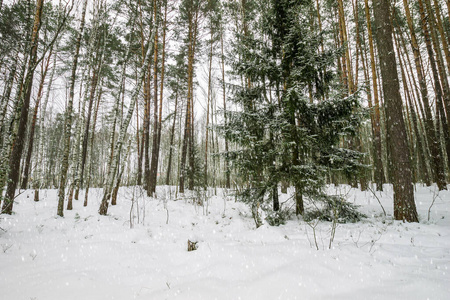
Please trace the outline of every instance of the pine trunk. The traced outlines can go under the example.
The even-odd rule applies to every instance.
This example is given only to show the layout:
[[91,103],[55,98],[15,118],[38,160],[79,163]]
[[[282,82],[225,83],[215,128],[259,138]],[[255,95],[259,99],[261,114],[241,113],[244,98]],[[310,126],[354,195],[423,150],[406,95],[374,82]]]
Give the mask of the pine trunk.
[[29,135],[28,144],[27,154],[25,160],[25,164],[23,176],[22,178],[21,189],[26,189],[28,185],[29,175],[34,142],[35,130],[38,112],[43,93],[45,79],[47,75],[48,70],[52,54],[52,50],[51,49],[46,61],[45,68],[43,68],[40,82],[39,86],[38,93],[35,105],[33,112]]
[[20,98],[20,117],[18,126],[14,130],[15,139],[14,140],[9,163],[8,183],[6,191],[5,200],[3,204],[2,211],[4,213],[11,214],[14,201],[15,191],[18,184],[20,173],[20,165],[23,149],[25,145],[26,133],[28,122],[28,115],[34,74],[37,58],[37,52],[39,40],[39,31],[41,23],[41,19],[43,8],[43,0],[37,0],[33,29],[31,39],[30,59],[28,63],[27,74],[22,92]]
[[[433,178],[441,190],[445,184],[445,175],[443,171],[443,165],[439,143],[436,136],[436,131],[433,120],[429,99],[426,79],[423,71],[420,50],[417,40],[414,27],[407,0],[403,0],[406,15],[411,38],[411,45],[413,52],[416,69],[416,73],[418,77],[422,101],[424,110],[425,126],[426,133],[431,156],[431,162]],[[429,48],[429,35],[426,33],[426,39],[428,36],[427,48]],[[422,27],[427,25],[423,25],[427,20],[422,20]]]
[[376,36],[379,57],[383,91],[386,109],[386,121],[391,162],[392,179],[394,190],[394,216],[396,220],[403,220],[409,222],[418,222],[418,217],[414,200],[414,191],[411,176],[411,171],[406,131],[402,111],[402,101],[397,71],[397,67],[392,37],[393,39],[390,17],[390,13],[386,13],[386,8],[390,8],[390,3],[386,0],[374,0],[374,11],[375,23],[377,27]]
[[377,76],[374,48],[372,28],[369,7],[368,0],[365,0],[365,9],[368,32],[370,55],[370,63],[371,67],[372,83],[374,100],[373,113],[372,111],[373,120],[372,124],[373,128],[373,132],[374,138],[373,137],[374,151],[375,173],[375,181],[378,191],[382,190],[384,181],[385,181],[384,176],[382,160],[382,147],[380,113],[380,106]]

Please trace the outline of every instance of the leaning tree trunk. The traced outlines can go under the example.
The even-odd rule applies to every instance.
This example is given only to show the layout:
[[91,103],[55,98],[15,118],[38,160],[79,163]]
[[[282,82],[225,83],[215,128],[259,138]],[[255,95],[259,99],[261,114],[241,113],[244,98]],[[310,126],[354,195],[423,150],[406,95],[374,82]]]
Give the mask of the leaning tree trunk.
[[131,140],[130,138],[129,144],[127,148],[127,151],[123,160],[122,166],[121,166],[120,170],[117,175],[116,183],[113,190],[111,200],[111,205],[116,205],[117,203],[117,198],[118,192],[122,178],[124,172],[125,166],[129,156],[131,145]]
[[[50,51],[42,73],[38,91],[38,93],[33,113],[30,131],[29,135],[28,144],[27,155],[26,155],[24,171],[22,179],[21,188],[26,189],[28,185],[29,175],[31,163],[31,158],[33,150],[35,130],[38,112],[41,100],[43,95],[44,83],[47,75],[50,62],[52,56],[53,48]],[[44,65],[44,60],[41,64]]]
[[409,156],[407,137],[402,111],[402,101],[397,70],[397,66],[394,49],[390,13],[386,13],[386,8],[390,8],[390,4],[388,0],[373,0],[375,23],[377,27],[376,38],[380,62],[380,66],[384,99],[386,110],[386,122],[391,161],[392,179],[394,190],[394,216],[396,220],[403,220],[409,222],[418,222],[418,217],[414,200],[414,193]]
[[[431,162],[433,178],[441,190],[445,185],[445,174],[443,170],[443,165],[439,143],[439,141],[436,136],[436,130],[434,125],[431,107],[429,101],[428,91],[426,79],[422,68],[421,55],[412,19],[407,0],[403,0],[404,7],[411,38],[411,46],[413,51],[416,73],[418,77],[422,101],[425,114],[424,116],[425,120],[425,128],[431,156]],[[426,40],[428,39],[427,47],[427,51],[431,50],[429,46],[429,35],[427,30],[424,32]],[[422,20],[422,26],[426,26],[426,20]]]
[[14,130],[14,141],[9,162],[9,168],[8,183],[5,198],[2,209],[3,213],[11,214],[13,206],[15,191],[19,180],[20,172],[20,163],[25,142],[26,134],[26,130],[28,122],[28,116],[32,87],[34,72],[37,60],[37,52],[39,40],[39,32],[43,7],[43,0],[37,0],[33,29],[31,39],[30,59],[28,65],[27,74],[20,98],[20,117],[18,126]]
[[[442,41],[445,52],[448,53],[448,46],[445,42],[445,39],[439,41],[436,31],[437,24],[434,22],[437,18],[434,16],[430,1],[426,1],[427,14],[430,31],[431,35],[431,39],[435,54],[436,58],[436,61],[439,73],[441,86],[441,96],[436,98],[437,103],[437,109],[438,109],[442,124],[442,129],[444,140],[444,145],[446,150],[448,166],[450,169],[450,124],[447,116],[450,115],[450,88],[444,61],[440,47],[440,44]],[[435,90],[438,91],[437,85],[435,82]],[[444,110],[444,104],[446,108]],[[446,114],[447,109],[447,115]]]

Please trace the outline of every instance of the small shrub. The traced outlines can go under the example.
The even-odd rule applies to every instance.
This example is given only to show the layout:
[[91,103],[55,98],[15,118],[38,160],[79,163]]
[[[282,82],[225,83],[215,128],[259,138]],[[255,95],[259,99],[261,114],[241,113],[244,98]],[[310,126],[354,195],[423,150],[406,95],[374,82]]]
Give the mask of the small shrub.
[[277,211],[273,211],[270,207],[270,209],[265,210],[266,214],[267,215],[265,219],[269,225],[274,226],[285,225],[287,220],[290,218],[290,213],[289,209],[281,209]]
[[353,223],[358,222],[367,217],[367,216],[358,211],[358,206],[346,201],[343,197],[339,196],[334,196],[322,195],[316,199],[316,208],[306,212],[303,217],[305,221],[309,222],[316,219],[323,221],[332,221],[336,218],[337,223]]

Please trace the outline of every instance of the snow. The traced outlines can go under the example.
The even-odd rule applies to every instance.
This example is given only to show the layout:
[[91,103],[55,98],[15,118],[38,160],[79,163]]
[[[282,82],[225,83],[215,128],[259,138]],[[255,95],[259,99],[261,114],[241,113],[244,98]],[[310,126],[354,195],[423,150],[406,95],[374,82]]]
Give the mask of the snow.
[[[294,216],[286,225],[275,227],[264,225],[256,230],[248,207],[228,197],[224,213],[224,199],[220,194],[209,199],[208,211],[188,200],[167,201],[167,212],[163,200],[143,197],[137,188],[121,188],[117,206],[110,206],[108,216],[99,216],[97,212],[102,196],[101,190],[91,190],[88,208],[83,206],[82,200],[74,201],[74,210],[65,212],[65,218],[56,217],[57,190],[41,190],[41,202],[33,203],[33,191],[25,191],[16,200],[13,215],[2,215],[0,221],[0,299],[68,300],[73,299],[402,299],[450,299],[450,192],[442,191],[437,196],[436,187],[416,186],[417,204],[421,222],[410,224],[392,220],[392,189],[386,185],[383,192],[375,192],[389,215],[384,217],[381,207],[373,193],[351,189],[347,186],[332,187],[328,190],[346,194],[350,201],[360,205],[362,211],[370,217],[359,223],[338,225],[332,248],[328,249],[332,223],[322,222],[315,228],[319,250],[315,246],[312,227]],[[187,239],[198,242],[198,250],[187,252]],[[132,199],[136,199],[132,211],[134,227],[130,229],[130,211]],[[434,198],[434,202],[428,222],[428,210]]]

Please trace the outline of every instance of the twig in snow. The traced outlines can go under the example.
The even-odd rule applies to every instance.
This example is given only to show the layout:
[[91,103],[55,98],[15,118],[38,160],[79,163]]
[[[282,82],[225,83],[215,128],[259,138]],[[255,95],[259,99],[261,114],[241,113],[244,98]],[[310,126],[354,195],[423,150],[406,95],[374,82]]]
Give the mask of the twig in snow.
[[433,192],[433,200],[428,210],[428,221],[430,221],[430,217],[431,209],[435,202],[435,201],[439,194],[439,190],[436,194],[436,187]]
[[[309,222],[305,221],[305,222],[308,226],[312,228],[313,232],[313,234],[315,245],[317,250],[319,250],[318,243],[317,244],[316,230],[315,230],[319,222],[319,220],[314,220],[316,221],[315,224],[312,224],[312,222]],[[309,241],[309,236],[308,239]],[[306,232],[307,234],[307,231]]]
[[368,188],[372,193],[375,197],[380,205],[383,211],[385,218],[386,216],[386,212],[382,204],[381,203],[380,199],[378,198],[376,194],[370,187],[369,185]]

